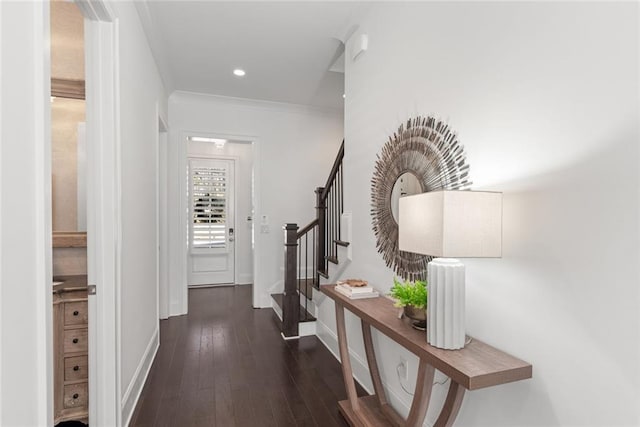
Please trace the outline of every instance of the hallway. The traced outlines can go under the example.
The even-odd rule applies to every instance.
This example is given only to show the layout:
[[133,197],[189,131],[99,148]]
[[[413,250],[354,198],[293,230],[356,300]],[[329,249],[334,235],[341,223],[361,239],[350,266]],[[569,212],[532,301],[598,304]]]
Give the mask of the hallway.
[[[138,426],[347,426],[337,409],[337,402],[346,398],[339,364],[322,343],[314,336],[286,342],[282,340],[271,309],[252,309],[251,304],[251,286],[189,289],[189,315],[160,321],[160,347],[129,425]],[[358,394],[366,395],[365,391],[358,386]]]

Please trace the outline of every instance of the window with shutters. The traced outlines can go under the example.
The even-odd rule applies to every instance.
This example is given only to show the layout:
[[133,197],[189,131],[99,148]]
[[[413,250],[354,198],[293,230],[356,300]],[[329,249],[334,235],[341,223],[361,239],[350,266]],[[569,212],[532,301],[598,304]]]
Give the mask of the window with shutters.
[[197,162],[192,162],[190,166],[191,172],[191,196],[192,212],[191,235],[191,248],[195,251],[205,251],[213,249],[225,249],[227,240],[228,182],[228,172],[225,167],[205,166]]

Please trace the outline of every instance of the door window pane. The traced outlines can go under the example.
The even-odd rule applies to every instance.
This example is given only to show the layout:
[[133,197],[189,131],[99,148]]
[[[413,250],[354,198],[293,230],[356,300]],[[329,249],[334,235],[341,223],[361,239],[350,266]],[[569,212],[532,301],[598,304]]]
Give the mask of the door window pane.
[[192,166],[191,171],[192,193],[192,234],[191,245],[192,249],[202,249],[225,248],[227,240],[227,169],[220,167]]

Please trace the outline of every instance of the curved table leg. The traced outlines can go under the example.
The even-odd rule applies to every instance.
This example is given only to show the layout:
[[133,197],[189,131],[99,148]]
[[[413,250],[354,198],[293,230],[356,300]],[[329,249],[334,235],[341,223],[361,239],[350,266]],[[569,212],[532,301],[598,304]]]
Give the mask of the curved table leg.
[[[435,368],[427,363],[426,360],[420,359],[415,392],[410,411],[406,421],[389,405],[383,387],[372,342],[371,325],[361,320],[366,355],[376,396],[371,398],[376,399],[384,416],[391,425],[401,427],[418,427],[422,425],[428,409],[432,390]],[[365,413],[357,395],[349,354],[346,332],[344,306],[336,301],[336,322],[341,365],[348,400],[339,402],[340,410],[352,425],[367,427],[375,425],[386,425],[382,418],[373,420],[369,413]],[[466,389],[457,383],[451,381],[445,402],[434,427],[451,427],[456,419],[462,403]],[[368,406],[367,402],[362,404]],[[348,403],[348,407],[343,406]]]
[[465,392],[465,388],[451,380],[447,396],[445,402],[438,418],[433,427],[448,427],[452,426],[457,416],[461,406]]
[[336,314],[337,331],[339,348],[343,377],[349,402],[353,411],[357,413],[359,409],[359,404],[350,361],[346,334],[345,321],[344,307],[340,304],[336,302],[335,306]]
[[435,371],[436,370],[423,359],[420,360],[414,396],[409,414],[406,421],[388,404],[380,376],[372,341],[371,326],[363,320],[361,322],[366,355],[375,392],[381,409],[384,415],[393,426],[412,427],[417,427],[422,426],[429,406]]
[[417,427],[422,426],[429,406],[433,385],[433,381],[435,372],[435,368],[422,359],[420,359],[418,373],[418,377],[416,383],[415,391],[411,407],[406,424],[409,427]]
[[383,414],[393,426],[400,427],[404,427],[405,423],[401,416],[389,405],[387,400],[380,376],[372,340],[371,327],[368,323],[361,319],[362,330],[365,350],[370,373],[374,387],[374,391]]

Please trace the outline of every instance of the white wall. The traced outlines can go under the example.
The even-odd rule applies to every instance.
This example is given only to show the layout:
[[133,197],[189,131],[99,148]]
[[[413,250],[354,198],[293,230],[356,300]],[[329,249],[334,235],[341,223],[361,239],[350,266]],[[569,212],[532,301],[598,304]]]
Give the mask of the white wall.
[[[177,252],[169,257],[177,262],[171,266],[171,311],[172,315],[186,313],[186,249],[185,245],[186,219],[180,215],[185,205],[184,193],[186,158],[186,148],[183,140],[185,132],[213,134],[222,137],[228,136],[254,142],[254,183],[257,196],[255,211],[256,224],[254,278],[254,307],[270,307],[269,292],[283,281],[283,223],[295,222],[304,227],[315,215],[315,188],[324,185],[342,138],[342,112],[320,110],[294,105],[174,92],[169,99],[170,125],[170,158],[175,159],[170,177],[169,204],[176,207],[169,220],[171,225],[170,247]],[[269,217],[269,233],[260,233],[261,214]]]
[[234,284],[253,284],[253,254],[252,241],[253,221],[246,218],[252,216],[252,189],[253,155],[252,144],[248,142],[229,142],[219,149],[211,142],[188,141],[188,156],[195,158],[221,158],[234,160],[235,214],[234,231],[235,259]]
[[0,426],[21,426],[52,425],[52,383],[51,232],[51,159],[49,93],[49,52],[48,47],[49,15],[48,4],[43,2],[1,2],[0,8],[0,293]]
[[156,217],[156,158],[158,154],[158,113],[166,120],[167,114],[166,97],[162,83],[135,8],[131,2],[113,2],[113,8],[118,19],[120,95],[120,188],[121,192],[120,297],[121,388],[123,409],[123,423],[130,416],[147,369],[158,343],[158,321],[157,254],[158,249]]
[[[467,333],[533,364],[533,379],[467,393],[456,426],[630,426],[639,424],[639,298],[638,53],[638,5],[605,3],[442,2],[436,3],[375,4],[360,23],[359,31],[369,35],[369,50],[355,62],[347,57],[345,123],[345,209],[353,212],[353,261],[343,276],[368,278],[381,291],[388,291],[393,275],[376,250],[370,215],[370,182],[377,153],[402,121],[416,114],[432,114],[447,119],[466,148],[475,189],[490,189],[504,192],[504,235],[502,260],[467,260]],[[381,336],[375,338],[385,381],[395,405],[405,411],[411,397],[402,390],[394,372],[403,350]],[[359,323],[352,322],[348,335],[354,339],[353,352],[363,361]],[[329,301],[320,308],[320,320],[334,333],[333,307]],[[434,402],[426,421],[433,422],[441,404]],[[435,399],[441,403],[446,387],[435,386]],[[413,357],[409,373],[415,377],[417,366]],[[350,53],[355,36],[345,50]]]

